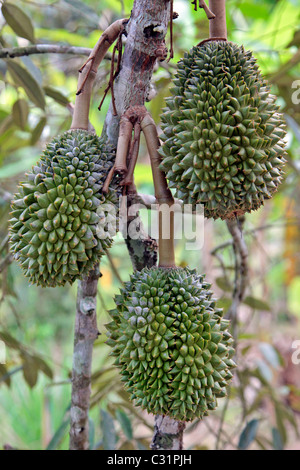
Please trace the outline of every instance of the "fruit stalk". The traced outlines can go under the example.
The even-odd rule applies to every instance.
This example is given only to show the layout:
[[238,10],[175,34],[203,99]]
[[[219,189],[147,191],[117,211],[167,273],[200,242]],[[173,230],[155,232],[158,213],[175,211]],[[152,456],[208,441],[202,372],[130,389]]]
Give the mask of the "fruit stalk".
[[214,13],[215,17],[209,20],[209,26],[210,38],[227,38],[226,14],[225,0],[209,0],[209,6],[210,10]]
[[159,167],[161,162],[161,158],[158,152],[160,144],[155,123],[148,112],[141,122],[141,127],[144,133],[150,158],[156,199],[159,205],[158,216],[159,214],[159,267],[169,268],[172,267],[176,267],[174,249],[174,213],[173,209],[174,201],[172,194],[168,186],[164,172]]

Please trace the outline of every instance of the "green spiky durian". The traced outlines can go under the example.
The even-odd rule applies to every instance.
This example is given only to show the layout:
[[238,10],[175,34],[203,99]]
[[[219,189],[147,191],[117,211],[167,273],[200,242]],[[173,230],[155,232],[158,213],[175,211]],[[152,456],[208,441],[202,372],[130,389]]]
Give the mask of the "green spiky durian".
[[286,134],[282,117],[278,112],[278,107],[275,103],[276,97],[270,94],[269,87],[260,72],[252,53],[233,43],[222,41],[212,41],[195,47],[179,62],[171,97],[166,100],[167,106],[162,113],[163,144],[160,151],[162,158],[162,168],[166,173],[171,187],[176,188],[177,195],[184,203],[204,205],[204,216],[224,219],[235,217],[259,208],[276,190],[282,178],[285,151],[283,139]]
[[226,387],[232,376],[230,371],[235,365],[232,359],[234,354],[233,339],[228,330],[229,321],[222,318],[222,309],[218,309],[209,289],[210,285],[194,270],[179,268],[170,269],[156,268],[145,268],[140,272],[135,272],[115,300],[117,308],[110,313],[113,320],[108,326],[108,344],[113,347],[112,353],[116,358],[116,365],[121,368],[121,375],[132,400],[139,406],[154,414],[168,415],[175,419],[185,421],[201,418],[217,406],[217,398],[226,396]]
[[[103,234],[104,230],[110,230],[110,225],[101,226],[102,215],[101,208],[103,203],[117,204],[116,192],[112,188],[105,197],[101,192],[102,186],[113,163],[114,150],[98,137],[83,130],[71,130],[50,142],[38,162],[27,175],[26,181],[20,184],[13,200],[10,224],[10,235],[11,249],[23,269],[24,273],[32,282],[45,287],[53,287],[74,281],[88,272],[111,245],[112,238],[109,232]],[[113,217],[112,213],[107,217]]]

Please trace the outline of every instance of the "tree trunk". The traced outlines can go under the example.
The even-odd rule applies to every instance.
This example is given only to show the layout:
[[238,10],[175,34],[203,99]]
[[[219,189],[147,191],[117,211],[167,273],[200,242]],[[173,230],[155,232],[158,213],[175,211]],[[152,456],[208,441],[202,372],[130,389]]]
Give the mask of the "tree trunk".
[[[135,0],[130,20],[127,27],[127,39],[121,66],[121,70],[114,86],[115,102],[118,115],[114,117],[112,104],[105,120],[104,133],[116,146],[118,138],[119,122],[121,116],[129,107],[144,105],[148,95],[153,69],[157,59],[164,57],[166,50],[165,41],[170,15],[170,0]],[[145,234],[142,223],[138,216],[134,219],[140,227],[142,235],[140,239],[131,239],[127,234],[126,242],[134,269],[141,270],[145,266],[150,267],[156,265],[157,259],[157,245],[155,241]],[[157,416],[152,448],[159,450],[176,450],[182,448],[183,431],[186,424],[161,416]],[[131,196],[127,202],[131,205]],[[128,217],[127,225],[132,221]],[[133,190],[132,199],[136,197]]]
[[96,308],[97,285],[99,277],[99,268],[97,267],[89,273],[89,275],[78,283],[77,305],[75,329],[72,380],[71,426],[70,431],[70,450],[88,450],[89,446],[89,431],[88,414],[90,401],[91,387],[91,370],[93,345],[98,336]]

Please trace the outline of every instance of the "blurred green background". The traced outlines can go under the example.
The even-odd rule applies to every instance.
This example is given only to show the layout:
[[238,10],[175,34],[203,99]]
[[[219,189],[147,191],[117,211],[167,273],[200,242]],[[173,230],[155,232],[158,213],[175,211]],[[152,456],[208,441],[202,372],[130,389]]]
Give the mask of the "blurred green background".
[[[221,400],[218,409],[202,422],[189,425],[185,434],[185,447],[195,449],[300,449],[299,427],[300,417],[300,360],[295,341],[300,340],[300,162],[300,0],[239,1],[227,0],[228,38],[252,50],[262,71],[269,81],[285,116],[288,132],[287,141],[288,157],[285,180],[275,197],[257,212],[246,216],[244,235],[249,251],[250,278],[246,297],[239,310],[237,335],[238,351],[237,356],[238,366],[228,399]],[[68,414],[70,403],[72,355],[76,294],[76,286],[52,289],[44,289],[30,286],[8,252],[7,231],[11,197],[24,173],[34,164],[48,141],[69,127],[71,122],[70,103],[74,103],[78,70],[86,57],[70,54],[40,54],[11,59],[0,59],[0,339],[6,343],[7,364],[0,364],[0,448],[37,449],[66,449],[68,445]],[[113,296],[132,271],[130,260],[122,237],[118,235],[108,258],[102,260],[98,297],[98,315],[100,336],[94,348],[92,406],[90,417],[90,446],[95,449],[147,449],[152,436],[153,418],[133,407],[122,388],[105,344],[105,325],[109,318],[107,311],[113,307]],[[38,44],[68,45],[92,48],[105,28],[116,19],[129,16],[132,5],[132,0],[49,0],[2,2],[0,18],[0,37],[1,49]],[[176,260],[179,265],[189,265],[206,274],[222,307],[228,312],[233,294],[235,261],[231,237],[224,222],[205,221],[203,247],[197,251],[185,251],[185,240],[176,240]],[[188,0],[176,0],[173,9],[180,14],[174,22],[174,39],[175,57],[169,64],[163,63],[158,66],[153,77],[154,97],[147,105],[158,125],[164,97],[168,96],[172,76],[177,62],[189,48],[208,37],[208,22],[202,9],[196,13]],[[110,61],[104,61],[99,70],[92,105],[90,119],[97,132],[101,132],[110,97],[106,98],[101,113],[97,109],[108,80]],[[142,143],[135,181],[139,192],[153,195],[153,190],[145,145]],[[11,20],[12,4],[20,9],[17,24]],[[149,215],[143,210],[145,222]]]

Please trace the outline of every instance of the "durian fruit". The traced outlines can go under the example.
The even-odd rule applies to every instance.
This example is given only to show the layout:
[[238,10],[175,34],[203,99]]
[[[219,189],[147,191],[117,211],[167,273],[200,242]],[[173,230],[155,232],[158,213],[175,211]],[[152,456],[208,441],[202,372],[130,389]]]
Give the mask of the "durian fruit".
[[12,204],[12,210],[10,224],[10,235],[11,249],[23,269],[25,275],[33,283],[46,287],[53,287],[73,282],[89,271],[112,244],[112,235],[98,237],[100,232],[107,230],[106,226],[101,227],[101,208],[103,203],[117,204],[116,193],[112,188],[106,196],[100,193],[108,172],[113,164],[114,150],[95,135],[83,130],[72,130],[63,134],[49,143],[39,161],[26,176],[26,181],[20,183]]
[[171,97],[166,100],[167,105],[161,117],[163,133],[161,137],[163,144],[160,151],[162,158],[162,169],[166,172],[170,187],[176,188],[176,195],[186,203],[194,205],[203,204],[205,217],[229,219],[257,209],[275,192],[282,179],[285,152],[283,139],[286,134],[282,117],[278,112],[278,107],[275,103],[276,97],[270,94],[270,89],[260,72],[252,53],[233,43],[222,41],[211,41],[195,47],[179,62]]
[[189,421],[195,418],[201,418],[216,407],[218,398],[226,396],[226,387],[232,376],[231,369],[236,366],[232,358],[234,354],[233,339],[228,330],[229,321],[222,318],[222,309],[217,308],[208,283],[204,281],[204,277],[189,268],[155,268],[145,268],[140,272],[135,272],[115,300],[117,308],[110,312],[113,321],[107,326],[109,338],[107,342],[113,348],[112,353],[116,358],[116,365],[121,368],[121,375],[132,400],[139,406],[153,414],[168,415],[176,420]]

